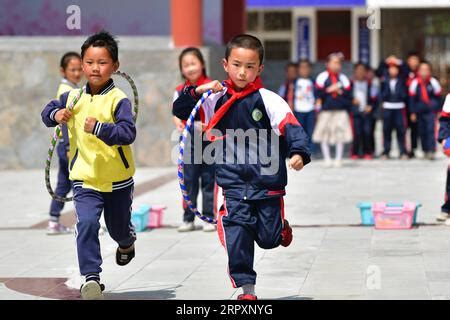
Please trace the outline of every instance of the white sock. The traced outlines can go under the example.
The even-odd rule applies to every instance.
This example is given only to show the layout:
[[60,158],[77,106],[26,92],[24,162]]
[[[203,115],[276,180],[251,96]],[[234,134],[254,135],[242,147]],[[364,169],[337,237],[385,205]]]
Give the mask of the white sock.
[[242,286],[243,294],[248,294],[255,295],[255,285],[253,284],[246,284]]
[[330,161],[330,148],[329,144],[325,142],[321,142],[321,150],[325,161]]
[[342,143],[337,143],[336,146],[336,160],[339,161],[342,159],[343,155],[344,148],[344,144]]

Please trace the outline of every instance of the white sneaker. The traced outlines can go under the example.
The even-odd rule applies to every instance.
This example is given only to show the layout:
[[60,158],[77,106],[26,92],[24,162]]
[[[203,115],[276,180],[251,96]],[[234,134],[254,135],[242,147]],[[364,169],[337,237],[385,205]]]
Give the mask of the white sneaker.
[[195,227],[194,222],[185,222],[178,228],[178,232],[187,232],[194,231],[195,229]]
[[335,160],[333,165],[335,168],[339,168],[342,167],[342,161],[340,160]]
[[333,164],[331,160],[324,160],[323,165],[325,168],[329,168],[332,167]]
[[436,217],[436,220],[440,222],[444,222],[449,218],[449,214],[444,212],[439,213]]
[[83,284],[80,290],[81,296],[83,300],[103,300],[104,296],[102,292],[104,288],[101,284],[94,280],[90,280]]
[[445,221],[445,225],[448,226],[450,226],[450,218],[447,218]]
[[203,226],[203,231],[206,232],[215,232],[216,230],[216,226],[213,224],[205,222]]
[[50,221],[49,221],[46,233],[48,235],[54,235],[67,234],[72,233],[72,229],[66,227],[58,222]]

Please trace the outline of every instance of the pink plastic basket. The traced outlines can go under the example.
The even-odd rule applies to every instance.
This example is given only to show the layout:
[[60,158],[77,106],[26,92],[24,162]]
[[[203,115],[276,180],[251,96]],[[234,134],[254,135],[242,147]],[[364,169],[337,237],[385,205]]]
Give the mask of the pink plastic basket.
[[147,227],[150,228],[159,228],[162,226],[162,222],[164,213],[165,208],[167,207],[162,205],[158,205],[156,206],[152,206],[150,210],[149,219],[149,221]]
[[385,202],[375,202],[372,209],[374,214],[375,226],[376,229],[411,229],[413,224],[416,207],[416,203],[412,202],[405,202],[402,204],[389,204]]

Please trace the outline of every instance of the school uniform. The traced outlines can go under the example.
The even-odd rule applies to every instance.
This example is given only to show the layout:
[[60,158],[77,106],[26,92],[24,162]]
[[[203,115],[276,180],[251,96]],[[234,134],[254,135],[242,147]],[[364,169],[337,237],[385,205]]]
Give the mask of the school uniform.
[[294,114],[299,122],[302,126],[305,131],[311,139],[309,147],[312,154],[313,152],[313,148],[312,137],[314,129],[315,123],[315,104],[314,87],[314,83],[311,79],[307,78],[298,78],[294,83],[294,93],[293,110]]
[[298,79],[296,79],[292,81],[287,81],[281,85],[278,91],[278,95],[280,95],[288,104],[292,111],[294,109],[294,105],[296,97],[296,80]]
[[[439,120],[438,142],[441,143],[450,137],[450,93],[447,94]],[[441,211],[450,214],[450,164],[447,168],[446,186],[445,190],[444,203],[441,208]]]
[[[352,106],[352,111],[351,115],[352,119],[353,139],[352,147],[351,151],[353,156],[358,156],[367,155],[372,156],[374,152],[374,146],[373,127],[375,123],[374,121],[377,104],[377,98],[376,91],[373,90],[371,81],[365,80],[362,81],[352,80],[352,88],[354,97],[359,100],[359,104]],[[371,111],[367,112],[365,111],[367,106],[371,106]]]
[[[406,106],[406,120],[407,124],[406,127],[410,129],[410,134],[411,150],[409,150],[413,156],[414,154],[414,150],[417,149],[418,141],[418,123],[410,121],[410,115],[411,113],[408,98],[405,102]],[[399,66],[399,76],[406,84],[406,86],[408,89],[411,83],[417,76],[417,71],[412,70],[406,63],[402,61]],[[376,75],[379,77],[382,82],[389,78],[389,72],[388,74],[389,65],[383,60],[376,71]]]
[[406,107],[407,91],[405,83],[401,78],[390,79],[392,78],[386,78],[381,87],[382,110],[383,126],[384,155],[388,156],[391,150],[392,132],[395,128],[400,154],[402,155],[406,155],[405,136],[407,121]]
[[[410,130],[410,136],[411,150],[409,150],[412,156],[414,156],[414,153],[418,146],[419,134],[419,126],[418,122],[412,122],[410,116],[412,112],[411,109],[410,101],[408,98],[406,102],[407,114],[407,126]],[[411,85],[412,81],[417,78],[417,71],[411,70],[405,63],[404,65],[402,73],[406,80],[406,85],[408,89]]]
[[420,78],[415,78],[411,83],[409,87],[409,100],[410,112],[416,114],[420,139],[422,148],[425,153],[434,152],[436,151],[436,114],[441,111],[441,87],[438,81],[434,78],[424,80]]
[[[228,268],[231,281],[234,288],[247,284],[255,284],[256,274],[253,268],[255,241],[262,249],[276,248],[282,241],[281,231],[284,223],[284,211],[283,198],[287,181],[286,158],[297,154],[301,155],[305,164],[310,163],[309,141],[308,136],[293,114],[288,104],[278,95],[262,87],[261,81],[258,77],[254,83],[250,83],[242,92],[235,92],[231,81],[226,81],[226,88],[220,92],[212,94],[202,105],[207,125],[206,134],[216,145],[215,162],[217,184],[222,187],[225,200],[224,205],[219,214],[218,225],[219,237],[228,254]],[[190,111],[200,97],[195,94],[195,90],[187,88],[173,104],[173,114],[182,120],[189,116]],[[253,135],[253,139],[239,141],[234,135],[240,133]],[[273,156],[267,163],[260,152]]]
[[[197,206],[197,198],[201,187],[202,194],[202,214],[209,217],[213,218],[216,200],[215,187],[215,171],[213,165],[205,163],[202,158],[203,151],[209,146],[210,142],[201,140],[202,128],[202,120],[204,118],[201,110],[197,115],[190,132],[186,140],[185,149],[184,183],[189,197],[196,208]],[[195,215],[183,200],[183,207],[184,211],[183,222],[194,222]],[[173,101],[177,99],[186,87],[192,86],[187,80],[186,82],[177,87],[175,91]],[[201,85],[212,81],[208,78],[203,76],[199,80],[197,84]],[[195,141],[194,137],[201,137],[197,143],[202,147],[198,149],[195,148]]]
[[[351,142],[353,138],[350,121],[349,114],[352,104],[352,96],[351,84],[348,78],[343,74],[334,74],[329,71],[324,71],[317,76],[315,84],[315,93],[316,99],[322,99],[322,104],[313,135],[313,141],[318,143],[323,142],[331,144],[346,143]],[[341,92],[326,93],[326,88],[336,83],[340,86]]]
[[[136,129],[134,124],[131,103],[123,92],[115,86],[111,78],[99,94],[93,95],[88,83],[85,91],[72,112],[72,117],[67,124],[69,133],[70,147],[69,170],[74,189],[74,202],[77,220],[76,229],[76,240],[80,273],[85,276],[100,273],[102,261],[98,236],[100,225],[99,220],[103,210],[106,224],[109,234],[118,244],[122,248],[129,248],[137,238],[131,220],[131,212],[134,184],[133,177],[135,169],[131,146],[136,136]],[[46,106],[41,115],[44,123],[48,126],[56,126],[55,113],[71,102],[78,91],[73,90],[62,95],[60,99],[52,101]],[[84,133],[84,121],[88,116],[97,118],[92,134]]]
[[[58,156],[58,169],[57,184],[55,190],[55,194],[61,197],[66,197],[72,188],[72,183],[69,178],[69,167],[67,155],[69,151],[69,139],[68,134],[67,125],[63,124],[61,127],[61,135],[58,140],[58,143],[56,148],[56,152]],[[50,212],[51,219],[58,220],[65,204],[66,203],[52,199],[50,207]],[[63,78],[58,88],[56,98],[58,100],[60,99],[61,95],[78,87],[69,81],[67,79]]]

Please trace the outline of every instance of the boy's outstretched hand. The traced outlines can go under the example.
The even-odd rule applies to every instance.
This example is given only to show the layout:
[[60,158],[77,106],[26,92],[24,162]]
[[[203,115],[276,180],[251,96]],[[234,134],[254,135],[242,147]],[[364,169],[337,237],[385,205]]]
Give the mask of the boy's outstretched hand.
[[303,160],[301,156],[297,154],[296,154],[292,156],[289,161],[289,168],[298,171],[302,169],[304,165],[303,162]]
[[91,133],[93,132],[96,121],[97,121],[96,118],[92,117],[87,117],[85,121],[84,127],[84,131],[87,133]]
[[224,88],[220,81],[216,80],[213,81],[199,86],[195,89],[195,92],[200,95],[210,90],[211,90],[215,93],[220,91]]
[[68,109],[64,108],[56,112],[54,118],[56,122],[60,124],[63,123],[67,123],[68,121],[72,116],[72,114]]

